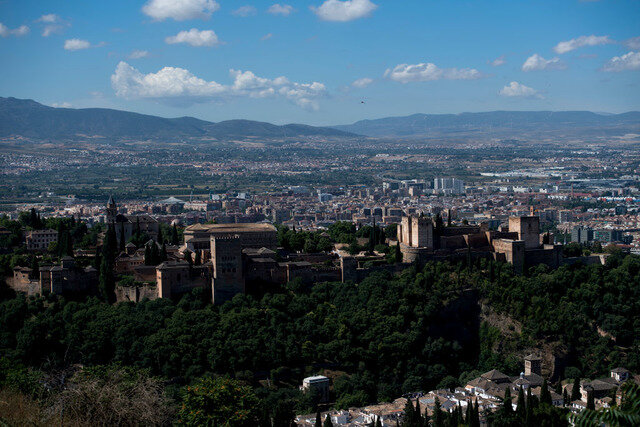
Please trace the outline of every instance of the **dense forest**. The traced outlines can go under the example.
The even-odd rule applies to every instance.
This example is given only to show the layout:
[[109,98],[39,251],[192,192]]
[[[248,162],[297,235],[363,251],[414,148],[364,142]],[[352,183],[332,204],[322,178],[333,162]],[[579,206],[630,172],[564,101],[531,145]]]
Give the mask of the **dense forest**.
[[[216,388],[216,381],[233,381],[236,387],[246,387],[255,397],[255,415],[273,420],[316,409],[313,395],[302,395],[297,388],[305,376],[321,372],[332,378],[334,407],[342,408],[395,399],[404,393],[459,385],[494,367],[514,376],[521,370],[523,353],[546,343],[553,343],[565,356],[567,377],[593,377],[621,365],[634,372],[640,372],[640,257],[617,253],[610,256],[605,266],[566,266],[553,271],[541,266],[523,275],[514,275],[510,266],[481,260],[474,264],[445,262],[429,263],[421,270],[411,266],[398,276],[375,273],[360,283],[319,283],[309,287],[295,281],[264,295],[239,295],[220,307],[208,304],[208,292],[199,289],[175,302],[167,299],[110,305],[95,298],[73,302],[57,296],[31,297],[17,296],[0,301],[0,384],[39,399],[57,389],[48,378],[77,364],[97,370],[74,381],[96,378],[106,370],[115,370],[120,377],[137,376],[158,385],[158,397],[182,409],[164,417],[186,417],[185,403],[203,401],[190,395],[195,389]],[[522,325],[519,333],[503,335],[484,319],[482,307],[488,307]]]

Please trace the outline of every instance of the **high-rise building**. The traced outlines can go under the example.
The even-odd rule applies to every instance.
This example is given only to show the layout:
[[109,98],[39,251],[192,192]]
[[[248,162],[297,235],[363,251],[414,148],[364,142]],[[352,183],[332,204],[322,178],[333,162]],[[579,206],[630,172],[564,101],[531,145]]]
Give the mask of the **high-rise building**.
[[434,192],[438,193],[451,194],[460,194],[464,193],[464,181],[455,178],[445,177],[435,177],[434,180]]

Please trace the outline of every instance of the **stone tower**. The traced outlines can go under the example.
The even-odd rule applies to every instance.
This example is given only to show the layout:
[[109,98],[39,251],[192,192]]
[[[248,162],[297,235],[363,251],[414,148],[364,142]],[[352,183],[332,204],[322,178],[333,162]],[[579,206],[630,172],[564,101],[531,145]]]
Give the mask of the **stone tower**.
[[245,292],[245,280],[243,272],[242,247],[240,238],[237,234],[232,236],[216,237],[211,237],[211,259],[213,266],[212,293],[213,304],[221,304],[231,299],[237,294]]
[[117,214],[117,206],[111,194],[110,196],[107,204],[106,211],[107,223],[111,223],[114,222]]
[[541,376],[541,365],[542,359],[534,354],[530,354],[530,355],[525,357],[525,371],[524,369],[525,376],[530,376],[528,375],[536,374]]

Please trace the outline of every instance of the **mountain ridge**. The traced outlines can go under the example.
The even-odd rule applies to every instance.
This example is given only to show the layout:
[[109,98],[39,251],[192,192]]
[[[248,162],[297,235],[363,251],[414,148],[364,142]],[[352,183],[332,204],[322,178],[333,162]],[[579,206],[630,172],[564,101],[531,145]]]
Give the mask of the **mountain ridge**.
[[225,139],[248,138],[330,137],[353,137],[357,135],[327,127],[317,127],[300,124],[274,125],[270,123],[247,120],[230,120],[218,122],[211,122],[187,116],[175,118],[167,118],[120,110],[101,108],[91,108],[79,109],[50,107],[29,99],[5,98],[0,97],[0,137],[19,136],[38,139],[75,138],[82,136],[102,137],[108,139],[165,139],[208,138]]
[[568,131],[575,133],[593,130],[608,132],[616,129],[622,132],[640,131],[640,112],[634,111],[617,114],[601,114],[588,111],[515,111],[497,110],[486,112],[447,114],[430,114],[418,113],[409,115],[360,120],[351,124],[332,126],[333,128],[371,137],[413,137],[456,134],[476,132],[481,133],[507,133],[516,129],[521,132],[556,132]]

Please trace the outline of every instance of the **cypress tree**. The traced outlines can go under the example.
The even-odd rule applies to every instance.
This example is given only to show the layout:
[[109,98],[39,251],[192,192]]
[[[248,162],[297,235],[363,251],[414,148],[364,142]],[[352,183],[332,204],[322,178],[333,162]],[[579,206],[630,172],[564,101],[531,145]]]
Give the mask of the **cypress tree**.
[[435,406],[433,414],[434,427],[443,427],[444,425],[444,420],[443,413],[441,410],[441,405],[438,396],[436,396],[435,399]]
[[533,422],[533,410],[536,405],[535,406],[534,398],[531,393],[531,387],[527,388],[526,410],[526,425],[530,426]]
[[511,391],[509,386],[505,391],[505,396],[503,402],[504,411],[507,416],[511,415],[513,412],[512,402],[511,397]]
[[595,410],[595,404],[594,395],[593,391],[589,391],[588,394],[587,399],[587,403],[586,408],[590,410]]
[[397,263],[401,263],[403,258],[403,257],[402,253],[400,249],[399,242],[398,242],[395,247],[395,262]]
[[415,416],[414,407],[412,403],[410,398],[407,398],[407,401],[405,405],[404,412],[403,425],[409,426],[413,426],[414,424]]
[[115,301],[115,296],[114,292],[115,288],[115,279],[113,273],[112,267],[107,257],[102,257],[100,268],[99,282],[100,288],[100,293],[103,299],[108,302],[111,303]]
[[379,415],[376,419],[375,427],[383,427],[381,420],[381,418]]
[[519,389],[517,402],[516,413],[517,416],[520,420],[522,422],[524,421],[526,413],[526,409],[524,393],[522,386]]
[[158,265],[160,262],[160,255],[157,244],[156,243],[152,241],[150,244],[151,248],[151,256],[152,264],[150,265]]
[[419,397],[416,399],[415,412],[415,417],[416,423],[414,423],[418,426],[421,426],[422,424],[422,413],[420,404]]
[[65,246],[64,251],[65,255],[72,256],[73,256],[73,240],[69,231],[67,230],[65,233]]
[[121,223],[120,229],[119,242],[119,250],[120,252],[124,252],[125,250],[125,240],[124,223]]
[[549,390],[548,385],[546,378],[545,378],[543,382],[543,383],[540,396],[540,403],[551,405],[552,403],[552,398]]
[[32,271],[31,274],[34,279],[38,280],[40,276],[39,271],[39,265],[38,260],[36,256],[33,256],[31,260],[31,267],[30,267]]
[[325,418],[323,425],[323,427],[333,427],[333,426],[330,415],[328,413],[327,416]]
[[472,413],[473,415],[470,425],[472,427],[480,427],[479,405],[479,404],[478,400],[476,397],[475,405]]
[[199,250],[197,252],[196,250],[195,256],[194,265],[199,266],[197,265],[201,265],[201,254]]
[[193,265],[193,261],[191,253],[191,251],[187,250],[184,254],[184,258],[189,264],[191,266]]
[[162,243],[162,249],[161,247],[160,257],[162,262],[167,261],[168,258],[166,248],[166,244],[164,243]]
[[314,427],[322,427],[322,422],[320,410],[318,409],[316,414],[316,418],[315,425]]
[[162,227],[159,226],[157,235],[157,239],[156,239],[159,244],[164,244],[164,237],[162,231]]
[[175,224],[173,224],[171,238],[171,244],[174,245],[174,246],[179,244],[178,237],[177,228]]
[[145,245],[144,262],[145,265],[153,265],[152,262],[151,247],[150,249],[149,245]]
[[473,405],[472,401],[468,400],[465,414],[465,421],[467,425],[470,424],[471,420],[473,416],[472,413],[472,405]]
[[573,387],[571,393],[571,401],[574,401],[580,399],[580,381],[579,377],[576,377],[574,381]]
[[563,397],[563,406],[568,406],[570,402],[570,399],[566,388],[564,388],[563,391],[562,395]]

